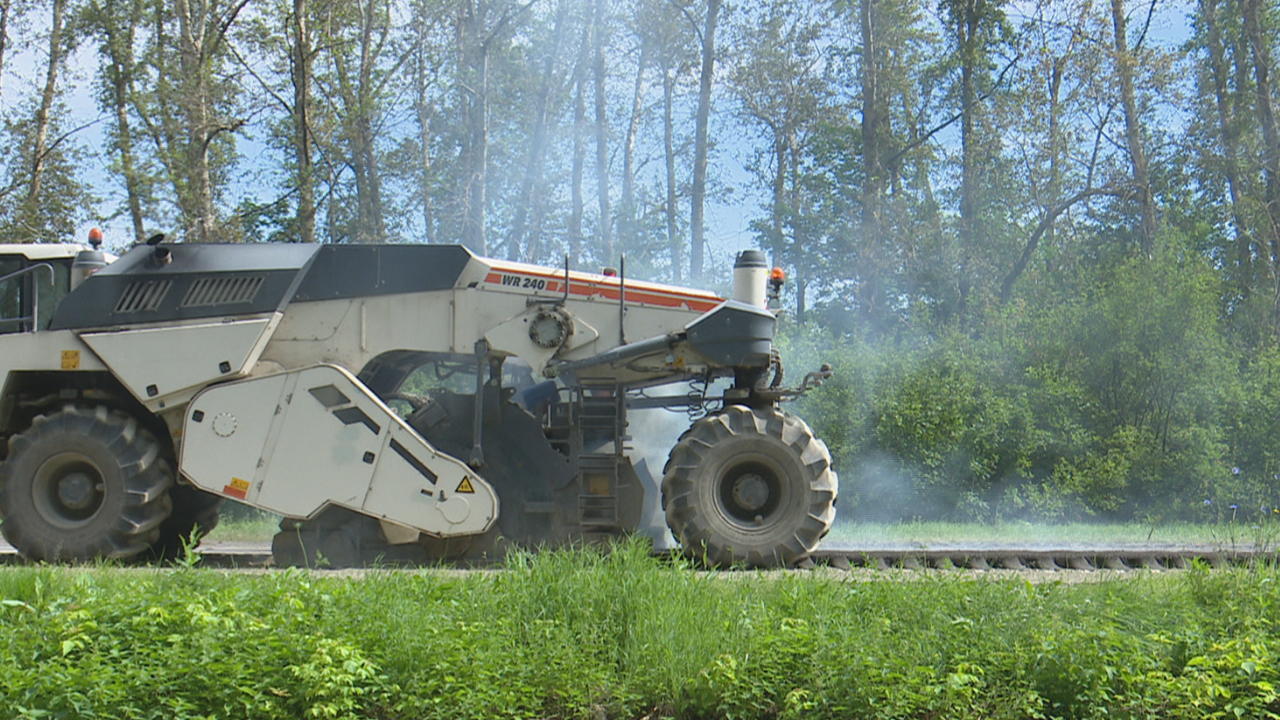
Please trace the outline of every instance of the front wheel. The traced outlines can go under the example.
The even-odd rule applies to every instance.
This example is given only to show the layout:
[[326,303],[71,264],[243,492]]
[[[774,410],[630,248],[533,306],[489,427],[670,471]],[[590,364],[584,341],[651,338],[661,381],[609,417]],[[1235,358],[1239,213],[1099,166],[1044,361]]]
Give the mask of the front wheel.
[[27,558],[39,561],[70,561],[103,558],[131,558],[146,550],[159,537],[159,527],[172,510],[168,490],[173,481],[173,471],[162,452],[160,442],[129,415],[100,406],[92,407],[71,407],[37,418],[26,432],[10,437],[8,457],[0,467],[0,533]]
[[722,412],[696,421],[674,447],[664,468],[663,501],[668,524],[688,555],[718,566],[741,564],[754,567],[789,567],[809,556],[829,530],[833,521],[838,484],[828,449],[802,420],[773,409],[755,410],[741,406],[730,406]]

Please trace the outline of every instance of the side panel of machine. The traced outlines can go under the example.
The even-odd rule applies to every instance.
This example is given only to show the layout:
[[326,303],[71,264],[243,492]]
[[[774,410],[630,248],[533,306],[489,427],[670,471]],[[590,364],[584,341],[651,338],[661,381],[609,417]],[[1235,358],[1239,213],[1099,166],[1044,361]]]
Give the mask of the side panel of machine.
[[88,346],[72,331],[45,331],[47,332],[0,335],[0,373],[22,370],[102,370],[107,368]]
[[493,488],[464,464],[430,446],[351,374],[335,366],[319,365],[294,371],[214,386],[196,396],[187,409],[180,469],[187,478],[203,489],[294,518],[311,518],[328,505],[338,505],[440,537],[484,533],[497,517],[498,503]]
[[[390,350],[423,350],[437,352],[454,352],[451,342],[453,323],[452,290],[446,291],[291,303],[262,357],[287,368],[319,363],[328,363],[359,371],[369,360]],[[459,352],[471,353],[469,346]]]
[[153,411],[187,399],[204,386],[216,381],[243,375],[253,366],[281,316],[274,314],[216,322],[202,322],[101,332],[84,332],[79,337],[98,354],[136,398]]
[[[530,337],[529,328],[542,307],[555,307],[554,299],[503,289],[500,285],[452,290],[290,303],[279,326],[261,358],[289,368],[322,361],[357,370],[379,355],[395,350],[473,354],[477,340],[488,339],[496,352],[519,355],[539,371],[549,358],[568,359],[592,356],[628,341],[640,340],[680,330],[702,313],[690,309],[628,304],[624,321],[617,301],[601,297],[575,298],[562,306],[570,314],[574,330],[559,347],[541,347]],[[483,272],[486,268],[477,259],[464,275]],[[670,375],[672,368],[657,368],[655,375]]]

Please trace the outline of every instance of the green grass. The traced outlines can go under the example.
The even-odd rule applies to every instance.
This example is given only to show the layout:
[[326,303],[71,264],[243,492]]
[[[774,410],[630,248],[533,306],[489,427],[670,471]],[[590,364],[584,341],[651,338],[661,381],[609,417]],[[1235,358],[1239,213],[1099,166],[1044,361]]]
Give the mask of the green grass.
[[279,531],[280,517],[264,514],[258,517],[236,518],[224,518],[219,523],[209,534],[205,539],[209,541],[238,542],[270,542],[271,538]]
[[902,583],[832,573],[716,575],[652,559],[643,543],[629,542],[611,553],[586,551],[515,555],[504,573],[376,572],[360,578],[292,571],[251,576],[188,568],[169,570],[6,568],[0,579],[0,717],[221,718],[938,718],[1125,717],[1129,718],[1274,717],[1280,713],[1277,618],[1280,607],[1280,572],[1271,569],[1134,574],[1126,579],[1076,585],[919,574]]

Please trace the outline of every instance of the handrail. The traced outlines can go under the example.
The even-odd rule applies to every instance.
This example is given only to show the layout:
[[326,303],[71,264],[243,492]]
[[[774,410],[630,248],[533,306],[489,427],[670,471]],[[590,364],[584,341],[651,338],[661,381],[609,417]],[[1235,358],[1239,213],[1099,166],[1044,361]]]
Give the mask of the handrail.
[[[39,286],[33,283],[31,301],[31,316],[21,316],[13,318],[0,318],[0,323],[22,323],[30,320],[32,333],[36,330],[39,316]],[[48,270],[51,284],[57,281],[53,266],[48,263],[38,263],[0,277],[0,283],[32,273],[42,268]],[[21,325],[18,330],[21,331]]]

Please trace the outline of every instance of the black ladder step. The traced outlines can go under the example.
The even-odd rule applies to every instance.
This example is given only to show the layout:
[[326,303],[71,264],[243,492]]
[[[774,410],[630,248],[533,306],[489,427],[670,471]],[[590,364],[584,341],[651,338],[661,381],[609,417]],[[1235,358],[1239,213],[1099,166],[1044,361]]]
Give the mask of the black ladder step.
[[580,524],[584,526],[613,526],[618,524],[618,518],[617,497],[612,495],[579,495]]

